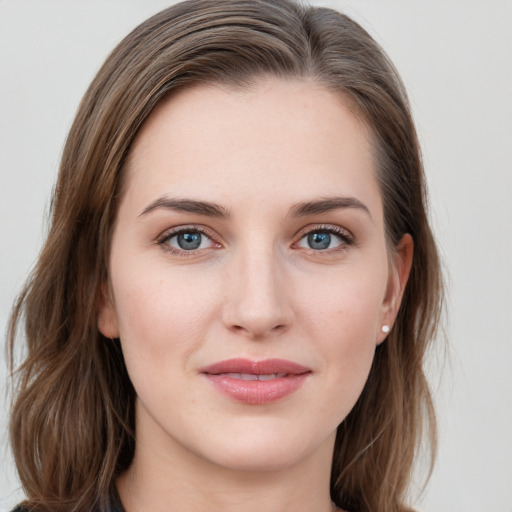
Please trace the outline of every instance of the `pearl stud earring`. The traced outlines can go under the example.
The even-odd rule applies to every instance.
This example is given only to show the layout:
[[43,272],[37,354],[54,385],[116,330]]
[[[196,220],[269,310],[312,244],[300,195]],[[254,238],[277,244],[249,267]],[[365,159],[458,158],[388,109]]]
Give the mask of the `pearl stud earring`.
[[388,325],[383,325],[381,329],[383,333],[388,334],[390,331],[390,326]]

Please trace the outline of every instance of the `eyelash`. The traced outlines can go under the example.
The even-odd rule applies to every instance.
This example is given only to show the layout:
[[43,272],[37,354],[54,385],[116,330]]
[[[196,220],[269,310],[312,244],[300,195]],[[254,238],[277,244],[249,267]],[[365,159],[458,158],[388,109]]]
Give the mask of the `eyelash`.
[[[296,246],[299,242],[312,233],[325,233],[335,235],[340,241],[340,245],[333,248],[321,250],[317,250],[310,248],[302,248],[303,250],[316,255],[320,253],[327,254],[340,252],[345,250],[349,247],[355,245],[355,240],[353,235],[347,230],[338,226],[330,225],[316,225],[305,228],[298,233],[298,239],[292,246]],[[215,233],[203,226],[195,225],[190,225],[177,228],[167,231],[157,238],[156,242],[164,251],[180,257],[190,257],[195,255],[203,249],[189,250],[190,251],[177,249],[167,243],[174,237],[184,233],[198,233],[205,236],[220,248],[222,245],[215,241]]]
[[321,250],[317,250],[310,248],[304,248],[302,249],[312,254],[317,255],[320,253],[325,255],[329,254],[338,253],[344,251],[350,246],[354,246],[356,242],[354,236],[347,230],[339,226],[333,225],[315,225],[313,226],[309,226],[300,231],[298,235],[298,241],[293,244],[296,245],[306,237],[313,233],[325,233],[335,235],[340,241],[340,245],[333,248]]
[[185,227],[174,228],[162,234],[156,241],[156,242],[164,251],[177,256],[185,257],[189,257],[196,254],[201,250],[192,250],[188,251],[175,248],[169,245],[168,242],[174,237],[184,233],[198,233],[205,236],[219,247],[222,246],[217,242],[215,242],[215,233],[202,226],[193,225],[183,226]]

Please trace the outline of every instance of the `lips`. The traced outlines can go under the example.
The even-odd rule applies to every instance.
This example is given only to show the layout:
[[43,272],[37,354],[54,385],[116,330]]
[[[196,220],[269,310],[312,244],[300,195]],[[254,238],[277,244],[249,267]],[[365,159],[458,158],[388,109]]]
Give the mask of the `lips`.
[[239,373],[226,373],[224,374],[218,374],[223,376],[240,380],[251,381],[256,381],[254,380],[263,381],[272,380],[276,378],[283,378],[288,375],[285,373],[261,374],[255,375],[257,374]]
[[214,387],[224,395],[234,400],[245,404],[260,405],[277,401],[297,391],[311,373],[310,369],[291,361],[279,359],[269,359],[261,361],[253,361],[246,359],[231,359],[215,363],[199,370]]

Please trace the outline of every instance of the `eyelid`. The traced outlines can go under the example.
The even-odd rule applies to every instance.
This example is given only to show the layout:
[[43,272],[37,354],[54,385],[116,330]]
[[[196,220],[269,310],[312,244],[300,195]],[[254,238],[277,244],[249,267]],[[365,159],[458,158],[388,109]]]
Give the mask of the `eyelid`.
[[[156,237],[155,242],[158,245],[165,251],[180,256],[191,256],[206,249],[200,249],[187,251],[176,248],[166,243],[171,238],[185,232],[198,232],[210,239],[212,243],[216,245],[216,248],[222,248],[223,244],[218,241],[219,237],[218,233],[204,225],[190,224],[175,226],[166,230]],[[320,231],[327,232],[339,237],[341,241],[340,246],[322,251],[311,249],[308,250],[316,254],[321,253],[326,254],[342,250],[348,246],[355,245],[356,241],[354,236],[349,230],[338,225],[330,224],[311,224],[300,229],[293,238],[292,247],[305,237],[311,233]],[[308,251],[307,247],[302,249]]]
[[165,251],[173,254],[185,256],[191,256],[205,249],[200,249],[187,251],[178,249],[165,243],[173,237],[185,232],[196,232],[205,236],[215,244],[217,248],[221,248],[222,244],[217,241],[218,237],[218,233],[203,225],[187,224],[189,225],[182,225],[171,228],[164,231],[156,238],[155,243],[161,247]]
[[298,240],[302,239],[305,236],[313,232],[322,231],[326,232],[333,233],[339,236],[349,243],[355,243],[355,238],[353,234],[347,229],[337,225],[331,224],[311,224],[306,226],[298,231],[294,238]]
[[308,248],[301,248],[302,250],[309,251],[316,254],[327,254],[338,251],[342,251],[348,247],[357,244],[354,235],[347,229],[337,225],[331,224],[316,224],[314,225],[309,225],[299,230],[295,236],[295,240],[292,245],[292,247],[297,245],[305,236],[315,232],[326,232],[334,235],[340,238],[341,242],[339,246],[331,249],[319,250]]

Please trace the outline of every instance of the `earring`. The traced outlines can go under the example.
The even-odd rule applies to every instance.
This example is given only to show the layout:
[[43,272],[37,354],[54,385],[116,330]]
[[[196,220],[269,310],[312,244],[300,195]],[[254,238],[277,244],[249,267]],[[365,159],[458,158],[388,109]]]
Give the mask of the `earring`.
[[382,333],[387,334],[390,332],[390,326],[388,325],[383,325],[381,329]]

